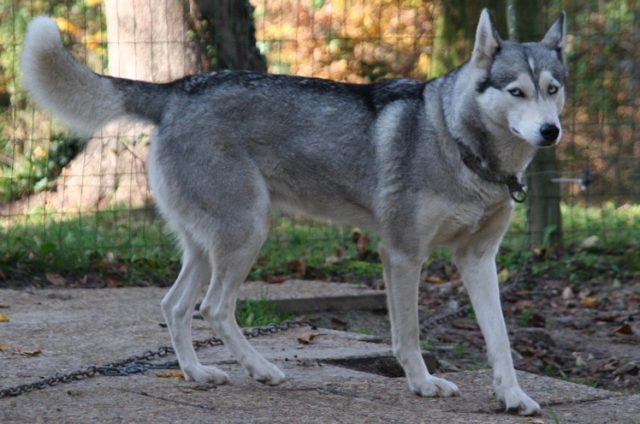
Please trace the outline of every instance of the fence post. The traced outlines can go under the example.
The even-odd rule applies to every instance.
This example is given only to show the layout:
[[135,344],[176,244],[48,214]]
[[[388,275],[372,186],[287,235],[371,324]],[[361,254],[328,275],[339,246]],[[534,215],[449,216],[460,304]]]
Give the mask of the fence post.
[[[552,246],[560,246],[562,242],[562,219],[560,209],[560,185],[550,181],[558,176],[556,155],[554,148],[540,150],[528,168],[526,181],[528,188],[527,212],[526,216],[527,240],[529,247]],[[509,0],[507,4],[507,15],[510,38],[514,40],[523,40],[527,41],[538,40],[542,38],[546,30],[543,13],[544,8],[546,2],[541,0]]]

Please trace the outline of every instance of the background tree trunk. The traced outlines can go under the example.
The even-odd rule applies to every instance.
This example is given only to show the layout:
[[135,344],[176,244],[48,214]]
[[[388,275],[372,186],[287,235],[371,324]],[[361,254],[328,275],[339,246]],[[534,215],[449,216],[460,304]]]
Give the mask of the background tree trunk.
[[[149,0],[105,0],[105,11],[107,26],[108,52],[108,74],[118,77],[155,82],[167,82],[192,73],[197,73],[205,70],[198,58],[201,52],[196,42],[189,38],[190,4],[188,0],[165,0],[162,4]],[[129,208],[142,207],[151,200],[147,182],[146,159],[152,126],[123,120],[110,124],[88,142],[85,148],[63,172],[58,182],[58,208],[66,210],[97,209],[109,205],[119,205]]]
[[[266,61],[259,51],[256,46],[255,29],[253,14],[254,7],[247,0],[197,0],[201,20],[196,19],[196,26],[200,31],[201,39],[210,41],[212,48],[213,57],[212,64],[214,68],[251,70],[261,72],[266,72]],[[206,20],[208,31],[205,37],[201,25],[202,20]]]
[[[560,189],[559,184],[550,181],[558,176],[558,169],[555,148],[540,150],[529,167],[527,173],[528,198],[527,203],[527,240],[530,247],[539,247],[545,244],[552,246],[558,246],[562,244],[562,220],[560,208]],[[512,39],[525,41],[538,40],[542,39],[547,29],[543,13],[548,2],[543,0],[508,0],[509,33]]]
[[437,13],[436,34],[434,41],[432,64],[430,78],[443,75],[460,65],[469,57],[474,40],[479,17],[482,9],[489,8],[500,34],[505,38],[507,29],[506,14],[506,0],[483,0],[479,1],[457,0],[450,0],[441,4]]
[[[217,57],[217,63],[226,67],[264,71],[266,67],[264,59],[256,49],[252,11],[248,0],[167,0],[160,2],[149,0],[105,0],[108,47],[108,74],[118,77],[155,82],[167,82],[187,75],[206,71],[211,65],[211,56]],[[78,210],[97,209],[110,205],[119,205],[129,208],[141,207],[149,203],[151,196],[147,183],[146,160],[152,126],[123,120],[109,125],[87,143],[85,148],[62,173],[58,181],[58,191],[55,207],[64,210]],[[212,22],[206,26],[202,22]]]

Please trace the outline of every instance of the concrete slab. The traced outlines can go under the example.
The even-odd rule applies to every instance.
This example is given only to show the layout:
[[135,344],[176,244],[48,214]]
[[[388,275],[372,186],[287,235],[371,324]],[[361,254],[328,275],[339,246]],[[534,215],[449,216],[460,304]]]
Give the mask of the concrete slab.
[[[199,353],[204,363],[216,363],[231,375],[231,384],[218,387],[158,377],[155,371],[129,377],[100,377],[58,386],[12,398],[0,399],[0,422],[134,422],[315,423],[371,423],[447,422],[452,423],[524,423],[524,418],[498,412],[499,406],[491,394],[491,373],[487,371],[451,373],[446,376],[458,384],[462,392],[461,397],[446,399],[426,399],[417,397],[408,391],[404,380],[327,364],[328,360],[351,358],[369,358],[390,355],[389,345],[370,342],[361,335],[321,329],[312,332],[317,335],[311,345],[301,345],[296,338],[310,329],[302,328],[251,341],[255,348],[276,362],[288,374],[288,381],[279,387],[265,387],[247,377],[223,347],[203,348]],[[0,304],[11,306],[1,310],[11,321],[0,325],[0,342],[6,346],[0,353],[0,387],[36,380],[45,376],[124,358],[170,342],[166,330],[160,327],[161,317],[158,304],[164,290],[135,288],[106,290],[39,290],[31,293],[0,289]],[[521,384],[531,396],[546,406],[542,422],[553,422],[552,417],[557,416],[561,423],[631,423],[640,421],[640,396],[622,396],[611,392],[525,373],[519,373]],[[195,338],[207,338],[211,333],[202,321],[195,321]],[[42,349],[37,356],[23,356],[19,351]]]
[[386,292],[372,289],[364,285],[300,280],[287,280],[282,283],[274,284],[266,284],[262,282],[248,282],[244,283],[240,299],[269,299],[277,309],[283,312],[300,313],[306,313],[330,310],[377,310],[386,309]]

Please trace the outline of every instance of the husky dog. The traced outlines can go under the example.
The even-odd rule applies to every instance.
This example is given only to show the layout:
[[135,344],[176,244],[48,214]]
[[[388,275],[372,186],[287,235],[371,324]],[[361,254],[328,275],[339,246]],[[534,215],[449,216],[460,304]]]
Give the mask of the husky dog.
[[361,85],[308,78],[237,71],[222,71],[187,77],[167,84],[154,84],[99,75],[76,63],[64,48],[56,25],[50,18],[35,18],[28,27],[22,59],[23,81],[33,99],[74,131],[88,135],[115,118],[128,115],[157,125],[148,160],[151,189],[158,208],[183,247],[182,270],[161,305],[180,366],[187,380],[223,384],[229,379],[219,368],[201,364],[192,346],[191,315],[202,287],[209,284],[199,310],[250,376],[273,386],[284,381],[285,375],[256,351],[244,337],[233,316],[238,292],[267,236],[273,206],[367,228],[380,234],[380,253],[387,285],[393,351],[405,372],[411,390],[421,396],[455,396],[458,386],[429,372],[420,353],[417,305],[419,276],[422,263],[436,244],[448,246],[468,290],[494,371],[494,392],[508,409],[531,415],[541,408],[518,386],[499,297],[495,257],[516,201],[522,201],[525,193],[519,179],[538,148],[554,145],[562,138],[559,118],[564,102],[566,32],[564,13],[552,25],[540,43],[519,43],[501,40],[486,9],[480,16],[471,60],[444,76],[427,82],[396,79]]

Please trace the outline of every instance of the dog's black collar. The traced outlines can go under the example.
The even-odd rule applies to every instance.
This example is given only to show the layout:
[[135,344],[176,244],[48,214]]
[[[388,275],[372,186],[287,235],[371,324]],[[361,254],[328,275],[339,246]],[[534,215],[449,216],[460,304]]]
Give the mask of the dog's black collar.
[[526,187],[521,183],[515,175],[506,175],[499,172],[495,172],[484,165],[479,157],[473,153],[469,146],[456,139],[456,143],[460,151],[463,163],[474,173],[486,181],[497,184],[503,184],[507,186],[511,198],[518,203],[523,203],[527,197]]

